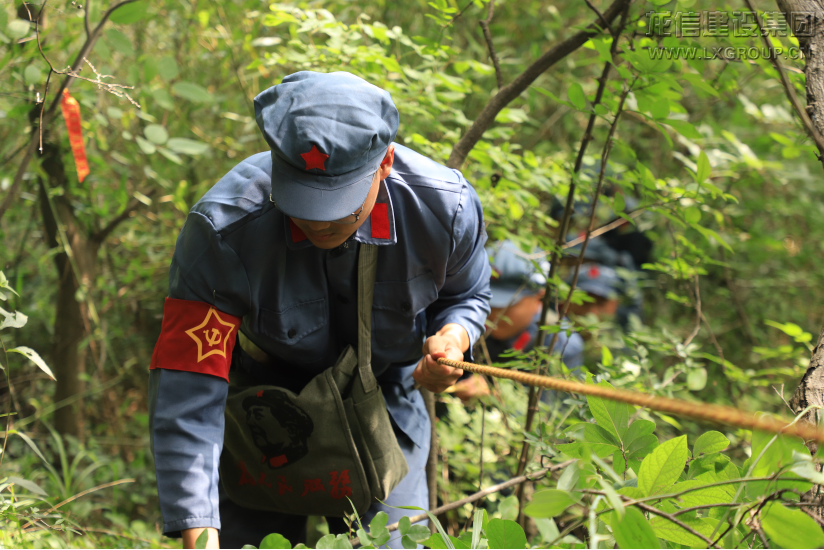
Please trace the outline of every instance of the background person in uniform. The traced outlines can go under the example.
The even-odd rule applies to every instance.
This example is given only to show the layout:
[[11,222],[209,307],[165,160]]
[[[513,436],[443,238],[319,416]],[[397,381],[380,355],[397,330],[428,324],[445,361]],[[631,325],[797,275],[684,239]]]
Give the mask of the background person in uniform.
[[[576,288],[587,293],[592,300],[580,304],[570,303],[569,312],[577,315],[594,314],[602,320],[614,318],[620,305],[620,298],[624,284],[614,268],[596,263],[583,263],[580,268]],[[567,282],[571,283],[571,274]]]
[[[203,528],[209,529],[209,547],[229,546],[257,545],[268,533],[279,532],[295,544],[305,536],[306,517],[251,509],[227,497],[217,471],[222,447],[229,364],[259,384],[279,385],[295,392],[334,363],[346,345],[357,346],[358,250],[362,244],[379,246],[372,313],[372,364],[389,411],[395,435],[407,461],[409,473],[391,493],[385,504],[429,507],[425,468],[429,450],[430,422],[416,383],[438,393],[455,383],[463,371],[437,364],[437,357],[471,360],[470,345],[482,334],[489,309],[489,269],[482,209],[477,195],[458,170],[449,169],[394,142],[399,115],[388,93],[346,72],[324,74],[305,71],[290,75],[255,98],[255,119],[271,149],[240,162],[194,205],[179,237],[172,262],[162,332],[154,352],[150,374],[150,429],[165,534],[182,537],[190,549]],[[366,515],[366,522],[379,511],[386,511],[392,524],[406,513],[376,502]],[[261,354],[233,345],[239,333],[272,360],[260,362]],[[197,335],[216,328],[220,336],[205,342]]]
[[[638,321],[642,321],[642,295],[637,281],[641,276],[630,252],[617,250],[611,247],[605,238],[606,235],[590,238],[584,257],[585,262],[610,268],[618,280],[614,287],[618,297],[618,308],[609,316],[614,316],[619,326],[625,331],[629,329],[631,315],[638,317]],[[569,248],[566,252],[576,258],[580,255],[582,244]],[[581,233],[576,236],[581,237],[586,234]],[[579,274],[579,288],[581,278]],[[609,285],[613,284],[610,278]],[[569,236],[569,240],[575,237]]]
[[[545,278],[535,267],[532,261],[512,241],[506,240],[487,247],[491,268],[490,288],[492,295],[490,299],[491,310],[487,320],[487,331],[484,339],[492,362],[507,362],[515,357],[501,357],[508,349],[525,353],[533,349],[539,326],[545,287]],[[553,353],[561,354],[563,363],[571,370],[582,365],[584,342],[580,335],[574,332],[569,335],[563,330],[558,333]],[[472,375],[462,379],[451,392],[464,400],[489,392],[481,375]],[[543,324],[552,325],[557,324],[557,314],[551,308]],[[553,335],[547,334],[543,345],[549,345]]]

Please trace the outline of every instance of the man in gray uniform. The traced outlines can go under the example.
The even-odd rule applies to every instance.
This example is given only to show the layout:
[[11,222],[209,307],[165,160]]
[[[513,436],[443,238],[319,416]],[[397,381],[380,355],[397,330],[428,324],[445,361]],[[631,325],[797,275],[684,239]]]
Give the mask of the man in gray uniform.
[[[429,449],[430,423],[417,384],[439,393],[454,383],[463,372],[436,363],[439,357],[470,360],[471,345],[481,335],[489,309],[489,269],[482,209],[477,194],[461,174],[395,143],[399,115],[388,93],[348,73],[299,72],[255,98],[255,118],[271,150],[245,159],[229,172],[191,210],[174,251],[161,335],[153,355],[150,376],[150,427],[165,534],[182,537],[190,549],[204,528],[209,530],[209,546],[227,546],[258,545],[266,533],[279,532],[296,544],[304,533],[306,517],[252,509],[228,498],[218,469],[224,438],[224,416],[231,368],[258,382],[297,392],[333,364],[345,346],[358,344],[358,251],[363,245],[378,246],[371,329],[371,364],[381,388],[396,437],[410,470],[386,501],[387,505],[429,506],[424,468]],[[261,483],[287,461],[311,459],[313,449],[305,445],[306,411],[266,406],[266,391],[244,403],[246,424],[269,464],[260,465],[260,454],[244,462],[251,470],[240,475],[243,484]],[[330,481],[319,478],[303,489],[343,493],[341,476]],[[374,502],[365,521],[382,509],[396,522],[403,512]],[[300,495],[301,484],[289,496]]]

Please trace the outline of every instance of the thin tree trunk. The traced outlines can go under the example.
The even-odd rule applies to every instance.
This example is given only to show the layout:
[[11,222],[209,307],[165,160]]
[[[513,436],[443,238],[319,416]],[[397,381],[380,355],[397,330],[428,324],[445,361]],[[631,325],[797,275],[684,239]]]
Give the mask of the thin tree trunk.
[[[58,282],[53,347],[51,357],[56,379],[54,401],[58,402],[81,393],[84,389],[82,375],[85,371],[84,361],[87,354],[79,352],[79,346],[90,330],[87,307],[83,299],[78,300],[78,291],[84,286],[87,292],[93,283],[97,254],[99,246],[96,240],[90,239],[75,218],[67,197],[67,182],[64,166],[58,146],[45,144],[42,165],[48,177],[48,182],[40,181],[40,204],[44,227],[49,246],[61,249],[55,256],[55,263],[58,273]],[[61,433],[81,437],[83,430],[83,404],[80,400],[61,410],[55,417],[55,428]],[[50,189],[63,187],[64,194],[50,199],[46,196]],[[73,258],[69,258],[64,248],[65,244],[70,245]],[[63,242],[64,236],[69,243]]]

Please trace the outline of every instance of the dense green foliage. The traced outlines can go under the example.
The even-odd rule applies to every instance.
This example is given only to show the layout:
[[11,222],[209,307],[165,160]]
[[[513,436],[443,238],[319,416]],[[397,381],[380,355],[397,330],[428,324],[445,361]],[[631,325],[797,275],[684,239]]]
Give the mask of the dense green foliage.
[[[82,397],[54,403],[54,382],[22,355],[0,355],[7,382],[1,394],[11,415],[0,458],[0,534],[3,546],[159,546],[177,542],[162,538],[147,430],[146,371],[160,324],[168,268],[177,235],[192,204],[239,160],[267,148],[253,120],[252,97],[295,70],[350,71],[390,91],[401,114],[398,141],[443,163],[498,87],[478,21],[489,16],[483,0],[400,3],[297,2],[284,4],[188,1],[132,3],[115,11],[88,59],[107,81],[130,86],[131,102],[87,81],[75,80],[70,90],[80,103],[91,175],[78,183],[63,121],[58,117],[42,132],[68,176],[61,183],[39,155],[26,169],[19,195],[0,221],[0,282],[2,347],[37,350],[50,365],[60,327],[56,305],[60,280],[77,274],[85,332],[80,344]],[[616,387],[786,414],[784,402],[806,368],[821,318],[822,199],[820,166],[767,60],[651,60],[649,49],[662,46],[760,46],[755,37],[678,38],[646,35],[650,10],[741,10],[739,3],[640,1],[631,5],[614,52],[610,33],[600,33],[547,71],[500,113],[461,167],[482,198],[490,237],[553,251],[559,223],[549,215],[553,199],[563,203],[574,180],[578,200],[592,202],[610,127],[621,109],[607,163],[606,188],[597,202],[595,226],[642,209],[631,221],[655,242],[655,258],[639,279],[645,302],[643,319],[624,333],[611,320],[573,316],[574,327],[587,336],[586,371]],[[657,413],[563,395],[542,406],[537,423],[525,435],[526,389],[502,380],[494,395],[466,405],[447,393],[439,398],[448,414],[438,424],[441,452],[439,499],[443,504],[513,476],[524,436],[534,445],[529,468],[578,460],[536,484],[523,533],[516,497],[493,493],[475,515],[471,504],[440,516],[444,532],[431,537],[406,525],[400,534],[433,547],[514,547],[525,537],[532,546],[598,547],[699,546],[706,543],[669,519],[674,518],[726,548],[746,546],[824,546],[820,529],[798,504],[798,495],[820,479],[802,442],[731,429],[723,433]],[[9,191],[28,141],[35,137],[49,66],[41,55],[25,10],[4,2],[0,10],[0,190]],[[585,3],[498,2],[490,26],[506,85],[546,51],[598,17]],[[42,50],[57,70],[72,62],[84,39],[84,7],[93,28],[108,6],[96,0],[83,7],[64,0],[47,5],[41,31]],[[53,261],[77,243],[70,235],[105,235],[86,279],[75,261],[59,272]],[[552,374],[568,374],[559,360],[540,349],[510,364],[528,370],[547,364]],[[78,436],[56,434],[51,426],[75,406],[85,415]],[[597,122],[579,174],[573,168],[590,115]],[[805,80],[799,61],[784,61],[801,98]],[[379,521],[352,535],[384,541],[385,525]],[[570,260],[551,284],[563,303]],[[76,494],[114,481],[135,480],[97,490],[51,510]],[[587,208],[573,218],[573,233],[588,227]],[[612,65],[600,102],[595,98],[605,63]],[[51,74],[48,105],[63,76]],[[317,547],[345,546],[345,540],[323,538]],[[49,229],[47,212],[57,213],[63,227]],[[79,74],[96,79],[89,65]]]

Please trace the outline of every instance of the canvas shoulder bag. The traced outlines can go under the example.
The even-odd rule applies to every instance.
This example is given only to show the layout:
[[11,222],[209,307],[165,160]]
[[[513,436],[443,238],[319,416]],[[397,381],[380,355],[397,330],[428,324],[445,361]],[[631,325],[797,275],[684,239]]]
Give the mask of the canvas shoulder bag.
[[[311,380],[299,394],[278,386],[257,384],[246,374],[232,370],[225,413],[226,419],[223,454],[220,463],[220,474],[224,489],[231,500],[244,507],[301,515],[319,515],[337,517],[355,511],[362,515],[376,499],[384,500],[408,473],[408,466],[393,431],[382,393],[371,367],[371,317],[378,246],[361,244],[358,261],[358,351],[348,345],[334,365]],[[268,354],[241,334],[240,344],[252,357],[263,358]]]

